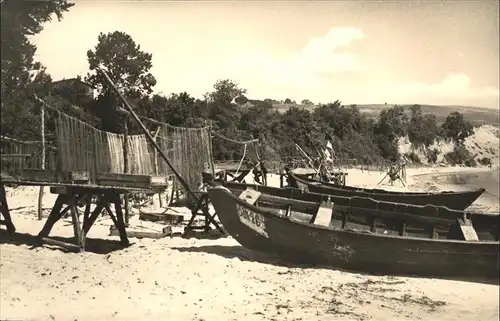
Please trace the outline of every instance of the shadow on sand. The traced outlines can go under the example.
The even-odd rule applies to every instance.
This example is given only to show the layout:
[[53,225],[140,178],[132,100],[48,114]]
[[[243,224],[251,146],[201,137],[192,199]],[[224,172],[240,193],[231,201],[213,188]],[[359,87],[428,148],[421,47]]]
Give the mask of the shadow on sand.
[[[19,233],[9,234],[6,230],[0,229],[0,245],[5,244],[9,244],[19,246],[25,245],[26,246],[30,246],[30,250],[32,250],[42,246],[45,248],[57,251],[65,252],[74,252],[62,247],[45,244],[36,236],[34,235],[23,233]],[[131,246],[134,243],[131,243],[127,246],[122,245],[119,241],[103,239],[86,238],[85,252],[89,252],[97,254],[108,254]],[[68,243],[74,243],[74,237],[66,237],[50,236],[51,239]]]
[[[381,273],[354,271],[312,264],[299,264],[288,262],[283,258],[276,254],[259,252],[253,251],[240,246],[204,245],[206,246],[192,247],[172,247],[171,249],[181,252],[202,253],[206,253],[220,256],[226,258],[237,258],[242,261],[255,262],[289,268],[315,268],[340,271],[350,273],[354,273],[359,275],[372,276],[396,276],[416,278],[435,278],[433,277],[426,277],[411,275],[389,275]],[[465,278],[451,278],[438,277],[440,279],[478,283],[493,285],[499,285],[499,279]]]
[[[223,234],[219,231],[216,229],[210,229],[212,230],[204,231],[198,231],[192,230],[190,231],[184,236],[183,237],[187,239],[192,238],[198,239],[201,240],[215,240],[228,237],[228,234]],[[182,236],[182,235],[182,233],[176,233],[171,236]]]

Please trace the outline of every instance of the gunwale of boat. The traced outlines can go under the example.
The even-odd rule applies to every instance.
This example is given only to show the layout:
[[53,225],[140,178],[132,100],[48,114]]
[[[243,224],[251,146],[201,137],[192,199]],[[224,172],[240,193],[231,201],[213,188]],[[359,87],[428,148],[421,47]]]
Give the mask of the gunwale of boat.
[[334,190],[350,191],[362,193],[366,193],[384,195],[402,195],[414,196],[437,195],[460,195],[466,193],[482,192],[480,195],[486,191],[484,188],[479,188],[471,190],[463,191],[450,191],[428,192],[403,192],[391,191],[380,189],[374,189],[359,187],[344,185],[346,186],[341,186],[333,184],[334,183],[324,182],[310,178],[309,177],[291,172],[287,174],[302,184],[307,185],[311,185],[316,187],[329,189]]
[[[469,215],[475,215],[491,217],[496,217],[500,214],[480,213],[476,213],[463,210],[453,209],[443,205],[424,204],[412,204],[379,200],[369,196],[356,196],[330,195],[307,191],[295,188],[282,188],[253,184],[229,182],[223,185],[231,190],[239,190],[243,191],[247,188],[251,188],[264,194],[269,195],[275,198],[290,198],[302,202],[317,203],[316,201],[299,199],[293,196],[289,197],[279,196],[268,192],[270,191],[284,189],[290,189],[295,191],[303,196],[308,196],[315,197],[326,200],[328,197],[340,200],[363,200],[374,204],[392,206],[396,207],[401,206],[397,209],[404,209],[413,208],[418,210],[427,211],[433,209],[441,209],[446,212],[459,214],[465,212]],[[412,215],[416,213],[407,213]]]
[[453,244],[484,245],[496,245],[500,244],[500,241],[492,241],[484,240],[472,241],[453,239],[449,239],[427,238],[410,236],[388,235],[379,233],[375,233],[367,231],[362,231],[346,229],[339,229],[329,226],[325,226],[294,220],[287,216],[278,214],[273,212],[248,203],[237,196],[230,190],[224,187],[214,187],[209,189],[225,193],[237,203],[241,206],[245,207],[250,210],[266,216],[271,216],[276,219],[278,219],[290,224],[296,224],[311,230],[319,230],[337,233],[354,235],[354,234],[386,239],[403,240],[408,240],[412,242],[438,243]]

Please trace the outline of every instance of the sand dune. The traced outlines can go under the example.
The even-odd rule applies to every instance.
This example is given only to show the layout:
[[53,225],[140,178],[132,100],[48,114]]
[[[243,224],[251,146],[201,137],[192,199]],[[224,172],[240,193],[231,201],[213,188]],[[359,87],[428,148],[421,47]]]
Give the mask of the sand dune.
[[[499,287],[495,285],[432,279],[372,276],[320,268],[286,266],[275,257],[252,252],[243,248],[231,237],[212,239],[170,237],[157,240],[130,238],[134,245],[122,250],[101,249],[100,253],[87,252],[82,254],[67,253],[48,246],[32,248],[29,243],[41,228],[43,221],[35,220],[37,188],[8,189],[8,194],[18,232],[22,234],[13,239],[9,238],[1,230],[0,259],[0,319],[47,320],[305,320],[499,320]],[[385,188],[423,190],[430,188],[416,176],[423,173],[464,170],[461,168],[441,169],[408,169],[408,187],[381,185]],[[349,170],[349,183],[375,187],[383,173]],[[102,238],[117,241],[117,237],[108,237],[111,220],[104,218],[99,220],[89,234],[91,250]],[[72,236],[72,230],[67,219],[56,225],[51,235]],[[161,225],[138,221],[135,215],[131,220],[131,225],[160,230]],[[44,198],[44,207],[49,208],[55,197],[49,194]],[[438,185],[434,187],[446,190],[447,186]],[[187,213],[186,209],[176,208],[178,212]],[[277,184],[277,177],[269,179]],[[149,210],[154,210],[154,203]]]

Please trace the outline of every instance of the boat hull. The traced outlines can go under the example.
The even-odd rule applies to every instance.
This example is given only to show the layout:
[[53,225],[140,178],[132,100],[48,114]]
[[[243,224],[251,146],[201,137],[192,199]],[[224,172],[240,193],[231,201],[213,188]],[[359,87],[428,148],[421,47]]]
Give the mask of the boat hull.
[[444,206],[450,209],[463,210],[470,206],[472,203],[484,193],[485,189],[481,188],[473,191],[457,192],[425,193],[408,193],[387,191],[376,189],[365,189],[348,186],[336,186],[332,184],[324,183],[295,174],[289,173],[291,180],[295,182],[296,186],[294,187],[314,193],[348,197],[356,196],[363,197],[368,197],[380,201],[402,203],[418,205],[425,205],[430,204],[438,206]]
[[499,249],[499,242],[476,242],[391,236],[346,230],[341,230],[294,221],[287,217],[278,215],[251,205],[233,195],[230,191],[219,188],[213,188],[208,191],[212,203],[226,231],[243,246],[252,250],[275,253],[293,263],[325,265],[340,269],[396,275],[415,275],[437,277],[498,279],[499,267],[498,257]]

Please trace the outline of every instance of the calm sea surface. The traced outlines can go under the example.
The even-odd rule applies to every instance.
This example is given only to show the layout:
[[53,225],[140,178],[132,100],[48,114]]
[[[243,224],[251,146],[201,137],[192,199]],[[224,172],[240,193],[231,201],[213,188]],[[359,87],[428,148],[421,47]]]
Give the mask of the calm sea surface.
[[467,190],[481,188],[485,188],[486,190],[483,194],[474,204],[488,206],[486,207],[495,208],[498,213],[500,194],[500,190],[499,169],[481,172],[468,172],[445,174],[431,174],[428,176],[421,178],[434,180],[437,184],[449,184],[449,190]]

